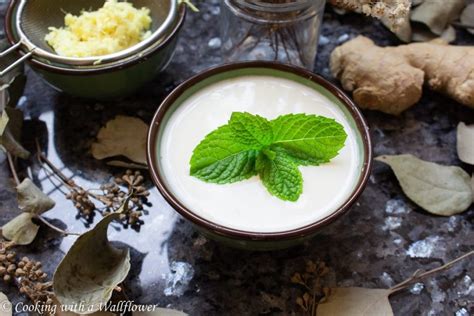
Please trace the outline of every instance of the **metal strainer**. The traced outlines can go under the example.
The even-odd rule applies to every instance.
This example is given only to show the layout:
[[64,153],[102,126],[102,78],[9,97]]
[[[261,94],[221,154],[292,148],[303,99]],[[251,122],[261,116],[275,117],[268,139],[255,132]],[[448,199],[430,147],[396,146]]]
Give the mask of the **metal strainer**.
[[0,76],[2,76],[13,68],[19,63],[31,57],[39,57],[51,61],[74,66],[83,66],[106,63],[122,59],[140,51],[163,37],[172,25],[177,15],[177,0],[127,0],[138,8],[145,7],[149,8],[152,21],[151,31],[152,35],[139,43],[116,53],[100,56],[78,58],[66,57],[56,54],[52,48],[48,45],[44,39],[48,32],[49,26],[60,27],[64,26],[64,17],[66,12],[76,15],[80,14],[84,9],[89,10],[96,10],[103,6],[105,0],[53,0],[21,0],[18,6],[15,17],[15,26],[18,33],[19,41],[8,49],[0,53],[0,57],[4,56],[15,50],[19,49],[25,54],[4,70],[0,72]]

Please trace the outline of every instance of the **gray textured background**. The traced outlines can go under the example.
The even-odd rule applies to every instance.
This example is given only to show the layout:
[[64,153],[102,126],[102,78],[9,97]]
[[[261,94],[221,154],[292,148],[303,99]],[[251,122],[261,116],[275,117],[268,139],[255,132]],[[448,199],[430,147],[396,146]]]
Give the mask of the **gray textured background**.
[[[404,196],[392,172],[384,165],[376,162],[367,188],[352,210],[322,235],[296,248],[269,253],[254,253],[229,249],[200,237],[190,224],[175,214],[159,195],[156,189],[152,188],[151,207],[139,232],[116,226],[111,231],[111,239],[118,240],[132,248],[132,270],[125,284],[126,295],[140,303],[152,303],[183,310],[192,315],[296,315],[301,313],[295,303],[295,298],[303,292],[289,281],[292,273],[303,270],[306,260],[323,260],[332,270],[325,281],[328,286],[353,286],[386,288],[407,278],[417,269],[430,269],[474,249],[473,219],[474,209],[450,218],[432,216],[419,209]],[[19,104],[27,116],[24,132],[24,141],[31,148],[31,139],[41,138],[51,160],[67,174],[86,187],[96,187],[118,171],[94,160],[87,151],[100,126],[118,114],[134,115],[148,121],[165,95],[178,83],[203,69],[220,63],[219,36],[219,0],[197,2],[202,12],[188,14],[174,58],[168,69],[134,96],[118,102],[102,103],[80,100],[55,92],[29,70],[25,96]],[[399,117],[364,111],[373,135],[375,154],[411,153],[423,159],[445,164],[459,165],[472,173],[472,168],[459,162],[455,150],[455,127],[460,120],[474,124],[474,111],[461,106],[444,96],[426,91],[420,103]],[[396,315],[449,315],[464,316],[474,314],[474,260],[470,259],[412,289],[392,296],[391,302]],[[334,46],[359,34],[368,36],[380,44],[398,44],[396,38],[375,20],[355,15],[338,16],[326,10],[315,71],[334,81],[328,71],[328,57]],[[18,249],[21,253],[44,262],[46,271],[51,273],[73,241],[72,237],[62,238],[43,226],[37,239],[31,246]],[[85,231],[89,225],[76,217],[75,209],[31,161],[35,181],[57,201],[57,207],[44,215],[72,231]],[[13,185],[4,157],[0,155],[0,225],[6,222],[18,213]],[[15,289],[1,284],[0,288],[14,303],[23,300]],[[457,44],[474,44],[474,37],[459,29]]]

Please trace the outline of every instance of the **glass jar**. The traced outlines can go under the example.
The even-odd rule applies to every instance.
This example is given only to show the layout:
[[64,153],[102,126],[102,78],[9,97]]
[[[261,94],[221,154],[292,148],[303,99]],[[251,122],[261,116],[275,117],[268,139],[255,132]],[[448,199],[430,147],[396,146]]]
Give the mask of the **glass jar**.
[[272,60],[313,69],[319,37],[321,23],[325,4],[325,0],[223,0],[221,10],[221,24],[222,52],[224,61],[261,60]]

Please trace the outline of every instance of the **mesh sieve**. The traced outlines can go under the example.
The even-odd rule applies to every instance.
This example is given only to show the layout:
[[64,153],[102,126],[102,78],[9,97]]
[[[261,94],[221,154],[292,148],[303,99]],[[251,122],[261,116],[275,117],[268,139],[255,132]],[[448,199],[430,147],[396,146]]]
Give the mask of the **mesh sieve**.
[[66,12],[76,15],[80,14],[84,10],[96,10],[103,6],[105,0],[83,0],[79,1],[75,0],[21,0],[18,6],[17,12],[15,16],[15,24],[19,37],[19,42],[6,51],[0,53],[0,57],[18,48],[22,50],[24,54],[22,60],[29,58],[31,56],[43,58],[47,60],[69,65],[81,66],[92,65],[98,62],[105,63],[119,60],[136,53],[151,45],[162,38],[172,25],[177,15],[177,0],[127,0],[137,8],[146,7],[150,9],[150,14],[152,19],[151,36],[131,47],[116,53],[100,56],[78,58],[66,57],[56,54],[52,48],[46,43],[44,39],[48,32],[48,27],[60,27],[64,26],[64,17]]

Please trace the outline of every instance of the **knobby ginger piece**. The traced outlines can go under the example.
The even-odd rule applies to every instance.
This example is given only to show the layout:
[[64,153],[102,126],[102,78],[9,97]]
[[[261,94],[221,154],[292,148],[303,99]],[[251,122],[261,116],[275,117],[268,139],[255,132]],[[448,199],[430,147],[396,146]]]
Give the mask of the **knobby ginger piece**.
[[331,57],[331,70],[334,76],[341,80],[342,85],[345,90],[352,91],[355,102],[362,108],[377,110],[392,114],[398,114],[417,102],[421,98],[424,72],[409,64],[404,56],[394,52],[389,48],[378,47],[368,38],[360,36],[333,50]]
[[463,104],[474,108],[474,48],[470,46],[455,46],[447,45],[441,42],[416,43],[394,47],[377,47],[373,41],[363,36],[359,36],[354,39],[336,48],[331,55],[331,70],[334,76],[341,80],[344,89],[353,92],[353,98],[358,105],[363,108],[377,110],[387,113],[397,115],[418,102],[421,97],[424,81],[431,89],[445,94]]

